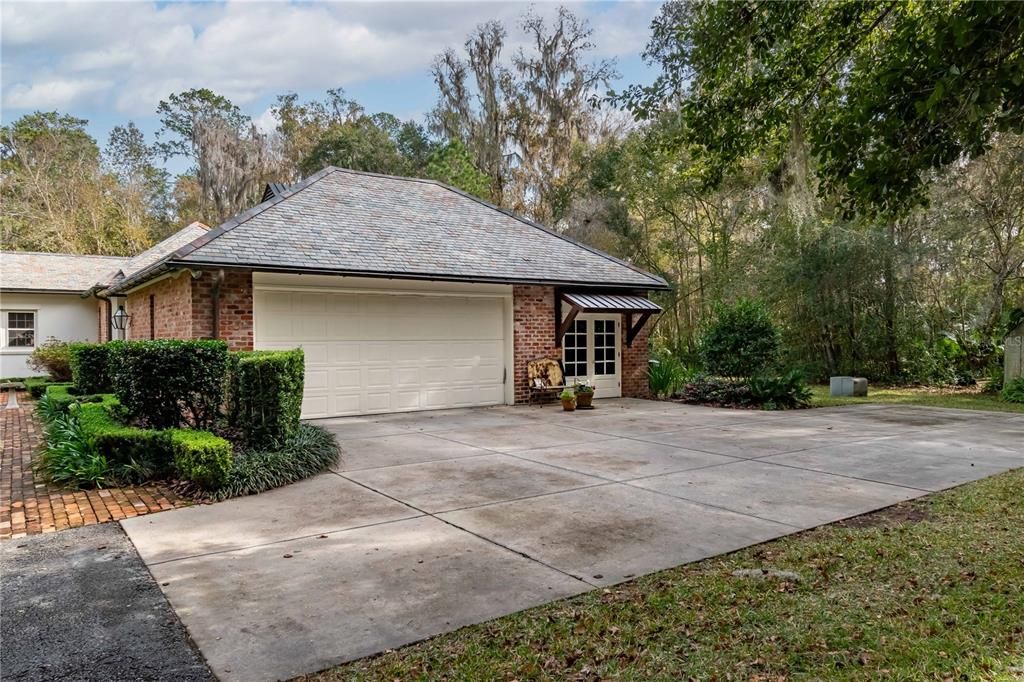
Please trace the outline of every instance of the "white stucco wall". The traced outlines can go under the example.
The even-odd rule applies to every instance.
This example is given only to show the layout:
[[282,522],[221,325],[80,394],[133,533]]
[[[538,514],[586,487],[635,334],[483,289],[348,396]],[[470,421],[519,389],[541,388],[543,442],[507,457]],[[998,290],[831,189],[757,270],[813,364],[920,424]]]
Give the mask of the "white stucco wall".
[[[97,303],[94,298],[82,299],[78,293],[63,294],[10,293],[0,293],[0,311],[36,311],[36,343],[40,344],[50,337],[66,341],[96,341],[98,328]],[[28,366],[27,361],[32,349],[2,347],[0,351],[0,377],[23,377],[38,374]],[[6,326],[6,316],[0,324]]]

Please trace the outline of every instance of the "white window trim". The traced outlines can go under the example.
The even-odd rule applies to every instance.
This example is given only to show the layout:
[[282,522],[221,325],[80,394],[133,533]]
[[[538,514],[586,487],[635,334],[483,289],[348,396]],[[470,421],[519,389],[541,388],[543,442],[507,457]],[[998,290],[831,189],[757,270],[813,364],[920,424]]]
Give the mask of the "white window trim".
[[[2,349],[11,353],[31,353],[38,346],[38,310],[32,309],[4,309],[0,311],[0,326],[2,326]],[[33,344],[30,346],[9,346],[9,313],[24,313],[32,315],[32,320]],[[23,331],[29,328],[17,328],[16,331]]]

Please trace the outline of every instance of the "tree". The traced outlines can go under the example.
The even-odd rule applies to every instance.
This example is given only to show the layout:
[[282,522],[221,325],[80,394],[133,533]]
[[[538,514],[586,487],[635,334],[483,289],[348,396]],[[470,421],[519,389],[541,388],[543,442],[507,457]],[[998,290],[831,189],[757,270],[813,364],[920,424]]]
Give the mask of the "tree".
[[460,189],[472,195],[486,200],[489,196],[490,184],[488,176],[480,171],[474,166],[467,150],[456,140],[434,151],[428,159],[425,176]]
[[996,131],[1024,132],[1024,100],[1019,96],[1024,77],[1024,4],[996,2],[900,3],[887,0],[804,0],[782,3],[725,3],[679,0],[666,4],[654,25],[654,36],[645,54],[664,70],[653,86],[630,88],[621,99],[639,117],[650,118],[664,111],[678,111],[681,122],[672,148],[692,147],[700,162],[704,182],[712,187],[747,157],[758,156],[779,160],[795,124],[805,127],[812,152],[818,160],[823,193],[840,192],[850,208],[863,211],[901,213],[926,199],[928,174],[960,158],[982,156]]
[[132,121],[124,126],[116,126],[112,129],[104,153],[105,163],[118,179],[130,204],[125,206],[125,212],[134,214],[133,218],[138,221],[151,221],[154,238],[158,239],[167,235],[175,227],[175,216],[169,189],[169,172],[155,164],[156,151],[146,143],[144,135]]
[[120,185],[117,176],[104,168],[96,141],[84,130],[88,121],[56,112],[37,112],[22,117],[0,130],[0,196],[4,209],[0,219],[3,249],[51,252],[125,254],[135,253],[152,244],[152,221],[140,196],[133,195]]
[[277,162],[266,135],[260,133],[250,119],[226,98],[204,88],[174,94],[159,103],[157,111],[162,123],[156,147],[165,157],[186,156],[195,162],[194,171],[200,190],[199,218],[214,225],[256,204],[261,194],[264,184],[276,174]]

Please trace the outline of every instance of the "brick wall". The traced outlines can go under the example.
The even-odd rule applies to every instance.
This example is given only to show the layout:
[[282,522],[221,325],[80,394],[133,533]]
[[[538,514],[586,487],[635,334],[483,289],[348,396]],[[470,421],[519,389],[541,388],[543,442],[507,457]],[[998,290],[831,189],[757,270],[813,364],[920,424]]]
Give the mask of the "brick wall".
[[[251,272],[225,271],[220,293],[219,337],[227,342],[231,350],[253,350],[253,304],[252,277]],[[213,293],[217,276],[216,271],[205,271],[192,282],[192,335],[197,338],[213,338]]]
[[625,336],[627,332],[623,322],[621,382],[622,396],[627,397],[646,399],[650,397],[649,386],[647,375],[649,354],[648,341],[650,331],[654,323],[654,318],[650,318],[634,340],[631,347],[627,347],[625,343]]
[[110,340],[110,329],[109,319],[110,301],[102,299],[97,299],[97,321],[98,325],[97,332],[97,340],[102,343]]
[[[216,271],[202,271],[194,278],[187,272],[160,281],[130,294],[127,299],[126,311],[132,316],[127,338],[134,339],[165,338],[214,338],[213,321],[213,291],[217,276]],[[227,342],[231,350],[251,350],[253,346],[253,318],[252,275],[247,272],[225,272],[220,295],[219,337]],[[153,296],[153,335],[150,329],[150,300]]]
[[514,285],[513,290],[513,309],[514,387],[515,403],[528,402],[529,394],[526,366],[529,361],[542,357],[561,358],[561,349],[555,347],[554,340],[555,329],[554,312],[554,287],[527,285]]
[[[126,337],[133,340],[143,340],[153,338],[192,338],[192,312],[191,277],[187,271],[174,277],[161,280],[128,295],[126,309],[130,316],[130,323]],[[153,297],[152,318],[152,329],[151,318],[150,297]]]

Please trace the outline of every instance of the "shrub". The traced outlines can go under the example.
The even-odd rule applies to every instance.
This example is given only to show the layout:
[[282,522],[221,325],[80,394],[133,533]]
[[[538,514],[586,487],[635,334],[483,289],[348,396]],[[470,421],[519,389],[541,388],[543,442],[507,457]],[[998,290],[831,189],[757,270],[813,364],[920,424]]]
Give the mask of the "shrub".
[[183,429],[176,429],[169,432],[174,464],[180,477],[208,490],[214,490],[224,485],[232,468],[233,459],[231,444],[226,440],[209,432]]
[[778,358],[780,343],[780,332],[774,323],[766,306],[762,303],[747,299],[741,299],[732,305],[719,304],[714,308],[712,320],[704,327],[699,342],[699,353],[706,371],[713,375],[738,378],[745,378],[765,373],[774,365]]
[[675,394],[686,381],[691,377],[691,373],[688,369],[676,356],[666,352],[658,354],[648,367],[648,377],[650,390],[657,397],[669,397]]
[[47,377],[30,377],[23,381],[26,389],[32,397],[37,400],[41,399],[45,394],[48,387],[56,384]]
[[110,343],[74,343],[69,345],[71,370],[75,387],[79,392],[88,394],[107,393],[112,390],[109,361],[110,354],[115,342]]
[[253,351],[234,354],[228,392],[230,396],[229,412],[234,423],[241,428],[246,441],[255,447],[267,447],[287,441],[299,428],[304,382],[304,355],[301,348],[289,351]]
[[58,412],[62,413],[67,412],[69,407],[75,403],[81,403],[100,402],[104,399],[102,394],[89,394],[81,395],[73,393],[73,386],[66,384],[51,384],[45,388],[46,405],[45,412]]
[[111,371],[115,393],[130,417],[155,428],[169,428],[188,425],[202,428],[214,424],[223,398],[225,372],[228,354],[224,341],[202,340],[152,340],[122,342],[110,345],[108,365]]
[[58,413],[46,425],[46,446],[37,460],[35,468],[45,479],[57,485],[71,487],[95,487],[104,484],[108,466],[107,462],[74,414]]
[[742,407],[751,405],[752,398],[749,386],[745,382],[705,376],[697,376],[683,386],[681,398],[685,403],[700,404],[728,407]]
[[69,382],[72,377],[71,361],[68,343],[50,337],[33,351],[29,357],[29,364],[33,370],[46,373],[49,379],[56,382]]
[[1014,403],[1024,403],[1024,376],[1014,379],[1005,385],[1000,394],[1003,400]]
[[812,392],[800,372],[791,371],[781,376],[762,376],[753,378],[748,382],[752,403],[768,409],[791,409],[808,405],[812,396]]
[[110,467],[110,477],[119,481],[139,482],[156,477],[170,475],[173,471],[173,456],[169,432],[128,426],[118,421],[115,415],[119,405],[113,396],[105,396],[103,402],[82,404],[72,409],[84,431],[94,444],[98,453],[105,457]]
[[339,448],[333,435],[321,427],[301,423],[295,433],[278,448],[270,450],[250,450],[236,454],[232,468],[224,486],[213,492],[213,498],[219,500],[238,496],[258,493],[316,475],[337,462],[339,454]]

